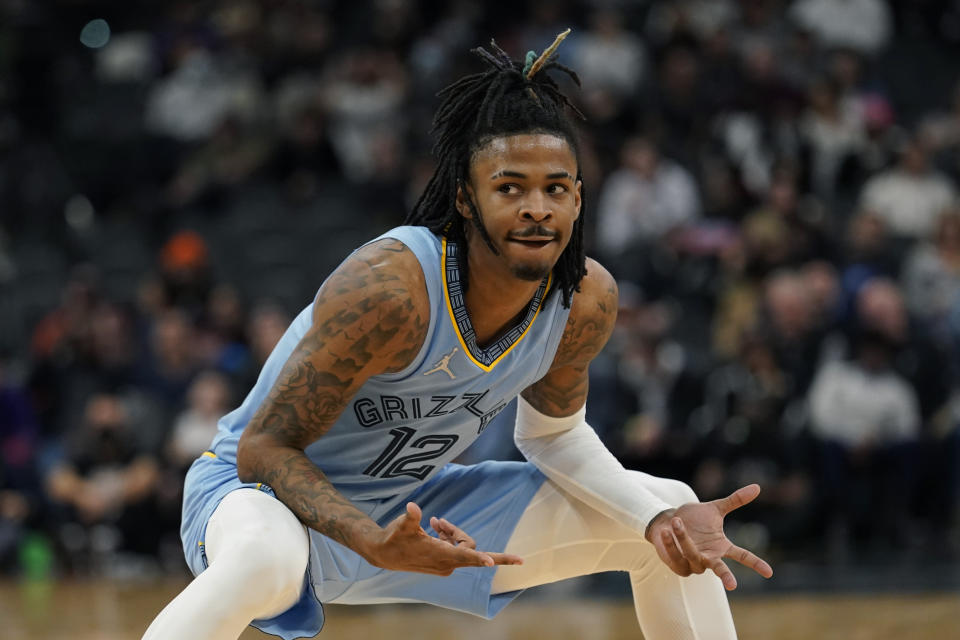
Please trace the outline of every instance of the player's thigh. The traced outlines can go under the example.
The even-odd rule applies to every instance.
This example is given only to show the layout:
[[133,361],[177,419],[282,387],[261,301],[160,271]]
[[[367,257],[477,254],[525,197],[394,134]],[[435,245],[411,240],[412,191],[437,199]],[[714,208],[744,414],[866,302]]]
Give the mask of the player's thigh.
[[638,571],[657,561],[655,548],[644,540],[642,533],[613,520],[581,501],[548,480],[540,489],[525,511],[507,544],[506,551],[523,557],[524,563],[518,566],[503,566],[498,568],[492,584],[492,593],[504,593],[579,576],[608,571]]
[[[540,547],[550,548],[575,542],[582,544],[588,541],[645,541],[642,533],[604,515],[548,480],[540,488],[528,504],[517,524],[506,547],[507,553],[534,552]],[[630,471],[630,477],[636,484],[637,490],[646,489],[672,506],[698,501],[691,487],[680,481],[653,476],[642,472]]]

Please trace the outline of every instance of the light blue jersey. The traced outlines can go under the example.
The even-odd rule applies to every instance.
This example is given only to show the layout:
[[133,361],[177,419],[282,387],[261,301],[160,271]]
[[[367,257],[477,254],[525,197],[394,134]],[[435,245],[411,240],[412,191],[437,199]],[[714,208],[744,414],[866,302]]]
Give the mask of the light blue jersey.
[[[542,282],[519,323],[491,345],[480,349],[465,306],[456,247],[422,227],[398,227],[379,237],[400,240],[417,256],[424,274],[430,302],[430,317],[426,340],[413,362],[401,372],[372,377],[363,385],[331,429],[305,452],[340,492],[381,525],[397,515],[408,500],[416,500],[426,514],[447,517],[472,535],[481,549],[501,552],[527,503],[544,479],[531,465],[519,463],[485,463],[471,468],[448,464],[464,451],[513,398],[548,372],[565,328],[569,311],[548,277]],[[311,530],[311,563],[307,579],[317,599],[326,602],[422,601],[492,617],[512,596],[489,596],[492,570],[463,568],[447,578],[381,570],[367,564],[356,553]],[[271,488],[241,483],[236,476],[236,449],[242,432],[265,399],[291,353],[312,324],[313,303],[296,317],[269,357],[255,385],[240,407],[221,419],[211,450],[193,465],[186,481],[182,535],[189,563],[196,574],[205,568],[202,543],[206,522],[223,496],[239,487]],[[317,631],[323,614],[307,589],[296,609],[255,626],[289,639]]]
[[[398,227],[379,237],[400,240],[416,255],[423,269],[430,301],[430,320],[425,342],[412,364],[399,373],[372,377],[364,384],[332,428],[305,451],[338,490],[354,502],[383,501],[385,510],[394,506],[390,498],[405,496],[462,453],[516,394],[546,375],[565,327],[569,310],[561,306],[562,295],[552,295],[550,277],[543,280],[521,322],[485,350],[479,347],[465,307],[455,243],[446,243],[424,227]],[[242,405],[219,421],[219,433],[210,448],[219,458],[235,464],[238,438],[271,389],[285,362],[312,324],[313,303],[292,322],[267,361],[258,380]]]

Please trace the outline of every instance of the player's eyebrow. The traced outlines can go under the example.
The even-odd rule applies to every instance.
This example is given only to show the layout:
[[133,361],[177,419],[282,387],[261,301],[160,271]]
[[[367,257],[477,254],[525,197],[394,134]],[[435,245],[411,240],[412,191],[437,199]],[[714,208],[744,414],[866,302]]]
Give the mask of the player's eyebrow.
[[[491,176],[490,180],[495,180],[504,177],[513,177],[522,179],[526,179],[527,175],[519,172],[508,170],[500,170]],[[573,180],[573,176],[567,171],[561,171],[547,174],[546,178],[551,180],[558,179],[568,179]]]
[[514,171],[506,170],[500,170],[491,176],[490,180],[495,180],[504,177],[513,177],[523,179],[527,178],[526,174]]

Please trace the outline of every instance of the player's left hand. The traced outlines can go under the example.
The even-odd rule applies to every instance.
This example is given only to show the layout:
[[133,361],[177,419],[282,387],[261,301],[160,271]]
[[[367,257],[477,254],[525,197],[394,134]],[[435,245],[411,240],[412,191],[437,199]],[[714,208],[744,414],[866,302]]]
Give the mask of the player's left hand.
[[751,552],[732,543],[723,532],[723,520],[728,513],[754,500],[760,493],[760,485],[752,484],[739,489],[727,497],[704,503],[688,503],[660,514],[649,525],[646,534],[647,539],[654,544],[661,560],[679,575],[684,576],[711,570],[721,579],[725,588],[730,591],[736,588],[737,581],[729,567],[724,563],[723,558],[730,558],[752,569],[764,577],[769,578],[773,572],[769,564]]
[[[430,525],[433,530],[437,532],[439,539],[457,547],[465,547],[471,549],[476,549],[476,544],[472,537],[455,525],[443,518],[430,517]],[[511,554],[488,552],[484,552],[495,560],[496,565],[518,565],[524,563],[521,557]]]

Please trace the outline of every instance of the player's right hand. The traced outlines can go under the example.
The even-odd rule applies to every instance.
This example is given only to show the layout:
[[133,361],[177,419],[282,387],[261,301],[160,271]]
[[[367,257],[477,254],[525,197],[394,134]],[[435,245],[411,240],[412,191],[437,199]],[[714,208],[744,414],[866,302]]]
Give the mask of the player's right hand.
[[406,512],[391,522],[382,530],[381,537],[375,545],[369,561],[380,568],[398,571],[408,571],[447,576],[456,568],[474,566],[492,567],[503,564],[519,564],[523,561],[518,557],[510,554],[490,553],[476,550],[472,539],[457,527],[445,521],[438,531],[440,538],[431,537],[421,526],[422,511],[416,503],[410,502],[406,504]]

